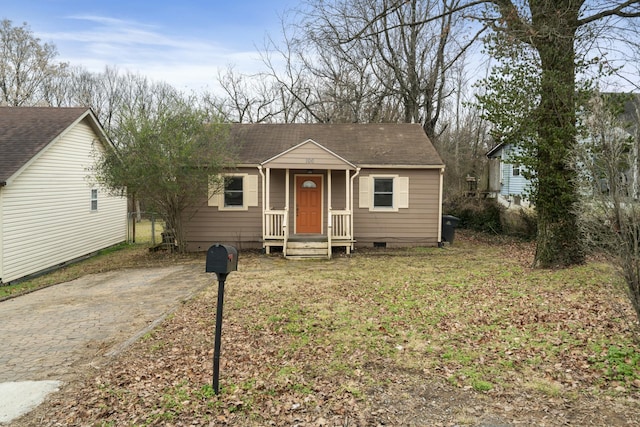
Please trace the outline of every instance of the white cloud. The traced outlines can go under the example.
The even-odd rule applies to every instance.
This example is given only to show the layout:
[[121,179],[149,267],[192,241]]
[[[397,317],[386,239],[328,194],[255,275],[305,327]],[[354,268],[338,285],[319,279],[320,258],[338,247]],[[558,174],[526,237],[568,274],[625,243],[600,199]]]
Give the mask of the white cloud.
[[69,62],[73,65],[79,65],[95,72],[103,71],[107,65],[142,74],[152,79],[165,81],[181,89],[200,89],[206,86],[215,86],[218,72],[233,64],[237,71],[248,73],[254,73],[264,68],[257,51],[234,51],[227,48],[219,41],[207,40],[172,34],[167,28],[137,22],[92,15],[75,15],[68,18],[73,24],[63,31],[38,34],[42,39],[51,40],[58,48],[61,60]]

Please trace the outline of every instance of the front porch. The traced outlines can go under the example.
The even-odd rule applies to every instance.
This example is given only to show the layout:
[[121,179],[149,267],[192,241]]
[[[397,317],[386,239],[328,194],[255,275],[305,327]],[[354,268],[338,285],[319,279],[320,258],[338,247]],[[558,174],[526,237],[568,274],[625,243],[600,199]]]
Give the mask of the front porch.
[[333,248],[345,248],[345,253],[350,254],[355,243],[352,232],[352,218],[351,211],[346,210],[334,211],[329,211],[327,217],[327,232],[322,234],[289,234],[288,210],[271,210],[264,213],[264,228],[263,247],[268,255],[273,247],[281,247],[283,255],[287,258],[331,258]]
[[350,254],[354,244],[353,223],[353,197],[354,181],[361,170],[353,164],[311,140],[308,140],[262,163],[259,167],[259,172],[262,177],[262,213],[263,247],[268,254],[273,247],[281,247],[285,257],[316,257],[331,258],[333,248],[344,247],[346,252]]

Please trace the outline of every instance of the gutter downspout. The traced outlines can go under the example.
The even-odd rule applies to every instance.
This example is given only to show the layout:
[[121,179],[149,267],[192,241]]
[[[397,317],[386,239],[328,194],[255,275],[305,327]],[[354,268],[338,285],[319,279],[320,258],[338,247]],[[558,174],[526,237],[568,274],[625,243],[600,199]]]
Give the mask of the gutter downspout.
[[361,168],[356,166],[356,172],[351,178],[351,193],[350,206],[351,216],[350,223],[351,245],[351,250],[354,250],[355,235],[354,230],[354,190],[353,192],[355,178],[360,174]]

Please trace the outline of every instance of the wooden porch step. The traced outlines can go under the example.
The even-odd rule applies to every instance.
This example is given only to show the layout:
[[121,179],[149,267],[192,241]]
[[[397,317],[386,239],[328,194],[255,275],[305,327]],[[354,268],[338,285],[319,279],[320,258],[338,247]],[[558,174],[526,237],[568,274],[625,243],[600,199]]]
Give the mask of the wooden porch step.
[[289,241],[287,244],[286,257],[291,259],[314,258],[328,258],[328,242],[314,241]]

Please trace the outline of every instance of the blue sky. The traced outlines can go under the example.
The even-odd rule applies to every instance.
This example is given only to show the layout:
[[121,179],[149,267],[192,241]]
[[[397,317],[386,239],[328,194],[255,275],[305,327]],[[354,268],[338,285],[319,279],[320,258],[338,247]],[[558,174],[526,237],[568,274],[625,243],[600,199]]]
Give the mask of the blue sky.
[[85,1],[69,0],[27,0],[5,1],[0,10],[0,19],[10,19],[16,27],[25,21],[41,41],[55,43],[59,53],[58,60],[82,66],[92,71],[102,71],[106,65],[116,66],[120,69],[137,72],[155,80],[163,80],[181,89],[213,88],[218,71],[232,64],[237,70],[250,73],[263,69],[257,51],[264,46],[265,37],[269,35],[277,41],[280,37],[280,16],[300,3],[295,0],[242,0],[238,1],[208,0],[157,0],[149,1],[127,0]]

